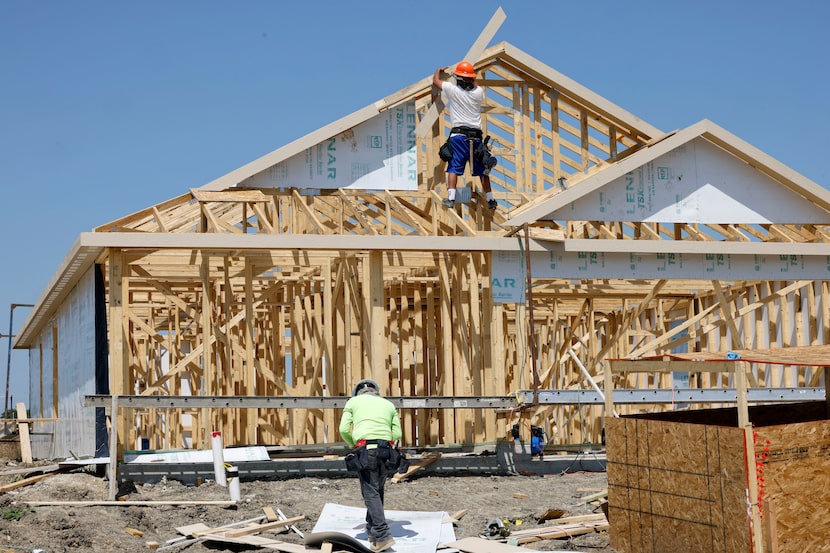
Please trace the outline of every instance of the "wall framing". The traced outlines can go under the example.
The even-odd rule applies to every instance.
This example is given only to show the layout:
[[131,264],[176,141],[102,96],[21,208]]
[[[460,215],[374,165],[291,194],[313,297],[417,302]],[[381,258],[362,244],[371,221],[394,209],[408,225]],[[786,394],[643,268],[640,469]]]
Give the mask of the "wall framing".
[[[467,176],[459,184],[471,187],[471,200],[449,211],[441,206],[444,176],[436,151],[450,128],[445,113],[416,145],[419,189],[414,191],[301,190],[296,188],[245,188],[248,178],[395,105],[411,101],[422,115],[433,103],[429,77],[202,187],[83,233],[14,343],[37,351],[74,281],[97,264],[106,276],[110,393],[121,395],[274,396],[346,396],[355,381],[368,376],[380,380],[391,396],[508,396],[527,389],[558,390],[590,388],[590,379],[601,382],[606,360],[686,351],[707,352],[830,344],[828,280],[767,278],[750,280],[631,278],[533,278],[533,304],[495,304],[492,294],[493,251],[522,251],[523,232],[531,251],[581,247],[588,242],[635,253],[642,247],[731,247],[740,256],[810,246],[812,256],[829,255],[827,226],[813,223],[757,224],[546,219],[548,204],[599,186],[597,180],[678,140],[705,138],[823,209],[829,204],[827,197],[747,145],[708,124],[667,135],[507,43],[485,49],[477,63],[486,92],[485,132],[494,137],[499,165],[491,176],[500,208],[492,214]],[[118,427],[128,450],[147,437],[151,448],[208,447],[211,430],[222,429],[227,443],[287,445],[336,442],[336,409],[138,410],[125,410]],[[601,442],[603,406],[531,404],[508,410],[417,409],[404,411],[405,441],[414,446],[490,444],[506,437],[513,423],[541,425],[557,443]],[[825,374],[812,365],[774,366],[759,361],[750,368],[758,386],[819,386]],[[617,387],[671,388],[671,377],[661,373],[617,376]],[[692,382],[695,387],[728,388],[728,379],[708,374]],[[621,406],[623,414],[660,406]],[[43,393],[33,382],[32,395]]]

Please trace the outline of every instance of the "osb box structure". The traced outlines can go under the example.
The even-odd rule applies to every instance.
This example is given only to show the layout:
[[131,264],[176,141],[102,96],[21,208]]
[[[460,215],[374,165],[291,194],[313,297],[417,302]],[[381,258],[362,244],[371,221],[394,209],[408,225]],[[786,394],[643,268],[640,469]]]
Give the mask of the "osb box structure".
[[[606,418],[609,498],[609,519],[612,546],[621,553],[650,553],[692,551],[697,553],[790,552],[830,552],[830,534],[826,522],[830,499],[830,427],[825,401],[793,404],[756,406],[750,409],[751,433],[738,426],[737,409],[716,409]],[[757,482],[759,517],[751,516],[750,488]]]

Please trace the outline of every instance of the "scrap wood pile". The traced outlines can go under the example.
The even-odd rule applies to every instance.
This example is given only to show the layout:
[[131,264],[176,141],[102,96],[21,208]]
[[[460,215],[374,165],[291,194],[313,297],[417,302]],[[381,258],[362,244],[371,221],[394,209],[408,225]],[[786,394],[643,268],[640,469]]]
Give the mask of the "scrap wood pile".
[[[165,541],[145,541],[146,547],[158,550],[181,550],[194,543],[213,542],[209,547],[239,547],[283,551],[287,553],[303,553],[349,551],[367,553],[368,549],[356,540],[349,540],[352,549],[334,540],[312,543],[300,532],[294,524],[307,518],[303,515],[289,518],[278,509],[263,507],[259,517],[224,524],[220,527],[210,527],[203,523],[176,526],[177,536]],[[607,513],[596,512],[607,504],[607,490],[580,488],[577,492],[592,492],[577,499],[576,505],[594,507],[594,514],[567,516],[569,512],[561,509],[549,509],[540,516],[534,518],[537,525],[522,524],[520,520],[501,520],[507,528],[487,535],[486,531],[476,537],[464,537],[452,542],[438,545],[438,553],[447,548],[464,553],[493,553],[505,547],[511,551],[524,550],[521,545],[542,540],[568,539],[592,533],[600,534],[608,529]],[[143,506],[166,505],[196,505],[233,506],[235,501],[185,500],[159,501],[126,501],[123,496],[119,501],[27,501],[27,505],[66,505],[73,506],[88,505]],[[423,459],[413,462],[410,470],[396,476],[400,481],[438,460],[441,454],[426,454]],[[442,524],[457,524],[468,513],[466,509],[444,517]],[[49,475],[60,474],[57,466],[46,466],[35,469]],[[524,501],[531,499],[530,495],[515,490],[511,498]],[[276,534],[294,531],[300,537],[299,544],[296,537],[281,538]],[[124,527],[125,532],[137,537],[143,537],[142,531]],[[28,476],[35,467],[24,470],[9,471]],[[26,479],[28,484],[34,483],[34,479]]]
[[[318,550],[307,546],[281,541],[260,534],[267,532],[283,532],[292,529],[301,536],[303,535],[292,525],[306,517],[302,516],[287,518],[280,512],[280,518],[268,521],[274,516],[272,510],[265,508],[267,514],[270,510],[270,515],[215,528],[199,523],[177,528],[181,536],[168,540],[164,546],[150,541],[146,544],[158,550],[167,550],[185,546],[198,541],[212,541],[251,546],[292,553],[306,553]],[[535,541],[553,539],[568,538],[592,532],[598,532],[608,528],[608,521],[603,513],[553,519],[543,526],[507,532],[502,536],[494,538],[469,537],[439,546],[439,552],[443,547],[467,553],[479,553],[493,550],[493,540],[512,544],[511,551],[522,549],[515,546]],[[365,551],[355,542],[347,546],[334,542],[323,541],[319,550],[333,553],[339,551]],[[465,510],[451,516],[446,522],[457,522],[464,516]]]
[[[197,541],[211,541],[250,546],[292,553],[305,553],[319,550],[328,553],[340,551],[363,552],[367,550],[354,540],[338,541],[322,541],[314,547],[308,547],[308,541],[303,545],[285,542],[262,535],[271,532],[284,532],[292,530],[300,536],[305,537],[293,524],[304,519],[303,515],[288,519],[281,510],[275,513],[273,509],[266,507],[263,515],[254,519],[232,523],[218,528],[211,528],[202,523],[175,528],[182,535],[169,540],[162,546],[148,541],[147,545],[162,550],[172,549],[188,545]],[[439,545],[439,552],[445,548],[466,553],[479,553],[493,551],[497,548],[510,546],[511,551],[519,550],[521,545],[535,541],[568,538],[605,530],[609,527],[606,515],[602,512],[591,514],[562,517],[567,512],[560,509],[549,509],[537,519],[538,527],[517,529],[523,526],[519,520],[505,521],[494,519],[498,524],[490,524],[487,531],[478,537],[467,537],[450,543]],[[467,514],[466,509],[444,518],[444,523],[456,524]],[[581,503],[587,504],[594,503],[606,496],[607,490],[582,498]]]
[[[609,526],[607,515],[607,489],[581,498],[579,503],[595,507],[603,512],[565,517],[567,511],[560,509],[549,509],[535,520],[543,527],[517,529],[522,526],[522,520],[506,520],[494,519],[489,522],[484,532],[477,538],[466,538],[446,545],[465,552],[476,553],[490,550],[484,543],[495,540],[515,546],[536,541],[566,538],[607,530]],[[528,499],[526,494],[513,493],[513,497],[519,499]],[[464,513],[463,511],[453,516],[456,522]]]
[[554,520],[551,524],[535,528],[513,531],[503,540],[511,543],[515,540],[516,544],[522,544],[542,540],[566,538],[607,529],[609,525],[604,513],[582,515],[562,518]]
[[147,542],[148,547],[155,548],[160,551],[178,548],[200,541],[211,541],[267,548],[293,553],[307,551],[303,546],[284,542],[260,534],[268,532],[286,532],[290,530],[302,536],[302,534],[293,524],[305,519],[303,515],[288,518],[281,511],[275,512],[271,507],[265,507],[261,516],[251,519],[228,524],[220,527],[210,527],[203,523],[198,523],[176,528],[181,536],[169,540],[162,546],[155,542]]

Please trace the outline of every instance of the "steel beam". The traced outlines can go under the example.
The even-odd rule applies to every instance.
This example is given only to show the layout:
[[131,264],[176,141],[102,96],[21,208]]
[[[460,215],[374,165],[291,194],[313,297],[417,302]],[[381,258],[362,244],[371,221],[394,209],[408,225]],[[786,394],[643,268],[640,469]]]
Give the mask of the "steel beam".
[[[310,409],[328,408],[341,409],[349,398],[345,396],[327,397],[218,396],[133,396],[119,396],[119,408],[155,409],[239,408]],[[732,388],[718,389],[614,389],[613,394],[614,404],[704,404],[737,403],[737,391]],[[533,403],[533,391],[520,391],[517,395],[507,396],[461,397],[387,397],[398,409],[510,409]],[[748,392],[748,402],[753,403],[774,403],[825,400],[825,388],[750,388]],[[593,390],[539,390],[537,401],[541,404],[584,405],[603,405],[604,400],[600,393]],[[85,407],[110,407],[111,395],[86,395],[84,402]]]
[[[349,397],[343,396],[321,397],[226,396],[119,396],[119,408],[161,409],[166,408],[270,408],[278,409],[297,408],[311,409],[326,408],[343,408]],[[514,408],[518,404],[513,396],[494,396],[492,397],[387,397],[397,408],[408,409],[457,409]],[[111,403],[110,395],[86,395],[84,402],[85,407],[108,407]]]
[[[737,391],[733,388],[717,389],[614,389],[613,394],[613,404],[692,404],[737,403]],[[825,400],[825,388],[749,388],[747,395],[748,403],[771,403]],[[598,405],[604,403],[604,398],[594,390],[549,390],[538,392],[538,402],[544,404],[583,404]],[[523,391],[519,393],[520,403],[531,403],[533,399],[533,391]]]

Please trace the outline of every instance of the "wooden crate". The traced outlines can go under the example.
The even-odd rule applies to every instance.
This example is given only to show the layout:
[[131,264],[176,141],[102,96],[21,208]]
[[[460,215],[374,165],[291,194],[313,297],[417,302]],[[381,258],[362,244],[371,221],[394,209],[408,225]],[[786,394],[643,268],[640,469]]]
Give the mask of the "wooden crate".
[[[749,409],[753,432],[747,433],[737,426],[737,409],[718,409],[606,418],[609,500],[610,544],[620,553],[676,553],[681,550],[702,553],[777,553],[830,552],[830,533],[825,522],[830,500],[830,427],[824,402],[760,406]],[[758,483],[761,520],[761,544],[754,544],[749,499],[750,476]],[[747,463],[747,451],[754,452],[754,462]]]

